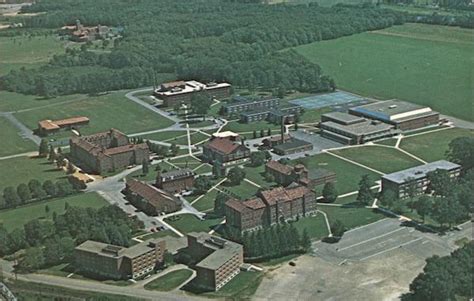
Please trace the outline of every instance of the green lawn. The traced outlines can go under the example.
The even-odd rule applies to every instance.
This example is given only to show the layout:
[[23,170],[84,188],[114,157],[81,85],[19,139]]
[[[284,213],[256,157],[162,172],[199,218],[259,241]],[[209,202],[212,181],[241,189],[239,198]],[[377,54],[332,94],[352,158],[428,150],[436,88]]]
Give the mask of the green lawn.
[[7,119],[0,116],[0,139],[1,143],[0,152],[0,156],[6,156],[35,150],[38,148],[31,140],[22,138],[19,134],[18,129],[13,125]]
[[50,36],[30,37],[19,36],[11,37],[0,37],[0,51],[2,58],[0,64],[0,76],[7,74],[10,70],[17,70],[23,67],[28,68],[38,67],[48,62],[53,55],[64,53],[64,42],[59,40],[57,36],[48,35]]
[[335,172],[337,177],[336,187],[339,194],[349,193],[358,189],[358,183],[362,175],[368,174],[373,182],[381,178],[379,175],[371,171],[327,154],[319,154],[314,156],[304,158],[297,161],[302,161],[308,169],[323,168]]
[[246,177],[247,179],[263,187],[268,187],[272,186],[276,184],[275,182],[267,182],[264,177],[265,172],[265,168],[263,164],[262,166],[256,167],[249,166],[245,166],[244,171],[245,169]]
[[325,72],[333,77],[340,88],[372,97],[387,99],[396,98],[428,106],[445,114],[468,120],[474,120],[474,115],[472,109],[472,71],[474,67],[472,56],[474,52],[473,30],[454,27],[418,24],[406,24],[379,31],[369,32],[310,44],[296,47],[297,51],[312,61],[319,64]]
[[265,132],[265,136],[269,127],[273,130],[280,129],[280,126],[264,121],[248,123],[241,123],[237,121],[231,121],[221,130],[223,131],[244,132],[251,132],[254,130],[258,131],[257,132],[257,136],[259,137],[260,131],[262,128]]
[[18,113],[14,115],[27,126],[32,129],[36,128],[38,120],[47,119],[60,119],[75,116],[86,116],[90,118],[90,124],[81,130],[81,134],[89,134],[114,128],[118,129],[127,134],[167,127],[174,123],[170,120],[155,113],[129,100],[124,97],[125,91],[120,91],[111,93],[106,95],[89,97],[85,95],[82,100],[59,106],[40,108],[33,110]]
[[147,290],[170,291],[178,287],[194,273],[188,269],[179,269],[181,270],[176,270],[168,273],[148,283],[144,286]]
[[184,214],[180,215],[174,216],[173,217],[165,219],[165,221],[178,230],[184,234],[191,232],[209,232],[217,225],[222,221],[222,218],[218,218],[210,219],[200,220],[192,214]]
[[[27,205],[13,209],[4,210],[0,211],[0,223],[2,223],[6,229],[10,231],[13,229],[21,227],[29,221],[38,218],[52,218],[53,211],[60,215],[64,212],[66,201],[71,206],[99,208],[108,204],[102,197],[95,193],[79,194],[62,198],[57,198]],[[46,215],[45,208],[46,204],[51,211]]]
[[139,136],[145,139],[155,140],[160,141],[166,141],[170,143],[172,143],[175,137],[176,138],[182,136],[186,136],[188,132],[184,131],[166,131],[162,132],[159,132],[151,134]]
[[212,172],[212,166],[211,166],[208,164],[203,164],[205,165],[200,165],[200,167],[199,168],[194,170],[197,174],[203,174],[207,173]]
[[402,139],[400,146],[403,149],[427,161],[434,161],[444,159],[446,159],[445,154],[448,149],[449,144],[454,138],[465,136],[474,136],[474,132],[471,130],[455,128],[453,129],[449,129],[436,132],[419,135]]
[[214,202],[218,192],[217,190],[213,190],[207,193],[195,203],[193,205],[197,210],[202,211],[212,210],[214,207]]
[[293,224],[300,233],[301,235],[303,232],[305,228],[312,239],[317,240],[329,235],[324,217],[321,213],[317,213],[314,217],[307,217],[301,218],[297,221],[293,223]]
[[390,139],[386,139],[375,142],[376,144],[390,146],[395,146],[398,139],[394,138],[388,138]]
[[172,160],[169,160],[169,162],[181,168],[187,167],[191,168],[195,168],[202,164],[202,162],[190,156],[185,156],[187,157],[183,157]]
[[65,96],[61,96],[54,98],[45,99],[34,95],[25,95],[17,93],[0,90],[0,110],[5,112],[10,111],[15,111],[19,110],[30,109],[45,106],[53,106],[50,108],[54,108],[54,106],[60,106],[67,103],[72,101],[84,99],[87,96],[75,94]]
[[174,237],[178,237],[173,231],[169,230],[162,230],[164,231],[154,232],[138,237],[140,238],[138,239],[145,240],[143,241],[151,239],[166,237],[169,236]]
[[390,173],[402,170],[422,164],[422,163],[415,159],[396,149],[378,146],[366,146],[362,147],[355,147],[332,151],[334,153],[384,173]]
[[242,199],[247,199],[252,197],[255,195],[259,188],[254,185],[249,183],[245,181],[241,181],[240,185],[233,186],[229,184],[226,182],[219,186],[219,189],[226,191],[229,191]]
[[5,187],[12,186],[16,187],[19,184],[23,183],[27,184],[30,180],[35,179],[41,182],[48,180],[52,180],[54,181],[58,179],[65,178],[66,176],[65,172],[56,169],[56,165],[49,162],[43,158],[18,157],[13,159],[0,160],[0,192],[2,192]]
[[378,221],[379,220],[385,218],[385,216],[370,209],[366,208],[350,208],[338,207],[320,206],[319,210],[324,211],[328,216],[329,221],[331,225],[335,220],[340,220],[344,225],[348,229],[350,229]]

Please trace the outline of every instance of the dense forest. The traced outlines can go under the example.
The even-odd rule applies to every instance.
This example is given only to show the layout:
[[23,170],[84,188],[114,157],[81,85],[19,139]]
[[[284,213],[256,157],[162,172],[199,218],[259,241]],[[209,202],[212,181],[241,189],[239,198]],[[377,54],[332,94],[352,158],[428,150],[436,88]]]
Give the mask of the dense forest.
[[24,8],[24,12],[48,12],[48,13],[22,19],[25,29],[3,33],[8,35],[41,29],[56,30],[67,24],[74,24],[77,19],[85,25],[104,25],[123,28],[122,36],[114,40],[111,52],[88,51],[87,44],[79,49],[69,49],[65,54],[55,56],[49,64],[36,70],[16,70],[1,78],[0,84],[3,89],[24,93],[48,96],[73,93],[92,93],[122,88],[131,88],[149,85],[156,81],[175,78],[188,79],[192,78],[203,81],[230,81],[235,85],[250,88],[262,87],[268,89],[294,89],[302,91],[327,91],[333,81],[318,66],[292,51],[281,51],[287,48],[322,40],[332,39],[366,31],[380,29],[404,22],[405,13],[371,7],[336,6],[326,9],[315,4],[301,5],[269,5],[218,0],[140,0],[131,5],[129,1],[106,0],[63,1],[43,0]]

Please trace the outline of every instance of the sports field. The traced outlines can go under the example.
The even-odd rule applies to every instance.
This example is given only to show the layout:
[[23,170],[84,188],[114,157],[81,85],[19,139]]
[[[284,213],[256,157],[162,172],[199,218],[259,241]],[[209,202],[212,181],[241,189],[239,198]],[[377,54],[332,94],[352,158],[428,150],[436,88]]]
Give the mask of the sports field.
[[324,41],[296,47],[297,51],[312,61],[321,65],[326,74],[330,74],[335,80],[338,87],[358,94],[383,99],[396,98],[428,106],[445,114],[467,120],[474,120],[472,109],[472,70],[474,70],[474,47],[473,30],[442,26],[415,24],[406,24],[383,30],[358,34],[333,40]]
[[22,138],[18,134],[18,129],[11,124],[6,118],[0,116],[0,139],[1,143],[0,152],[0,157],[3,156],[11,155],[25,152],[32,151],[37,149],[36,145],[30,140]]
[[118,92],[113,92],[107,95],[91,97],[85,96],[82,99],[64,104],[51,107],[44,107],[18,113],[14,115],[28,127],[32,129],[36,128],[38,120],[47,119],[59,119],[76,116],[84,116],[89,117],[90,121],[89,125],[81,129],[81,134],[89,134],[101,131],[105,131],[111,128],[115,128],[122,131],[127,134],[163,128],[174,124],[170,120],[150,111],[143,107],[130,101],[124,97],[125,92],[120,91]]
[[446,159],[445,153],[448,149],[449,142],[458,137],[467,136],[474,137],[474,132],[466,129],[453,128],[415,136],[402,139],[400,146],[403,149],[427,161],[434,161],[444,159]]

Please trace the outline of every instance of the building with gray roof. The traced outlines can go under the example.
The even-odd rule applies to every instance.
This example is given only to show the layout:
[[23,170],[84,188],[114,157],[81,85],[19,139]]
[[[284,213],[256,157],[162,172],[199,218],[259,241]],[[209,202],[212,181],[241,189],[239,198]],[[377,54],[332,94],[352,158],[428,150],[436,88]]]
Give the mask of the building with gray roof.
[[417,192],[420,193],[424,192],[428,187],[430,182],[427,175],[431,172],[438,170],[444,170],[448,172],[453,179],[460,175],[461,167],[460,165],[444,160],[437,161],[407,169],[397,172],[385,175],[382,178],[382,191],[391,190],[397,194],[399,198],[407,197],[407,191],[410,185],[415,185]]

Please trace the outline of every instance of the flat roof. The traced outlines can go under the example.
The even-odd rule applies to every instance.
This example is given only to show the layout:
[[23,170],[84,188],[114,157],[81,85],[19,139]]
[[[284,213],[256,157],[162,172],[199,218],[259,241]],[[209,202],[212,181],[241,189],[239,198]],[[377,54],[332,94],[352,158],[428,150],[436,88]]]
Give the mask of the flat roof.
[[312,145],[312,143],[303,140],[295,139],[297,138],[292,138],[291,141],[287,142],[274,146],[274,149],[278,149],[283,151],[292,149],[302,147],[309,145]]
[[366,135],[380,132],[389,130],[393,128],[393,125],[388,124],[381,122],[375,122],[371,120],[367,120],[359,123],[344,125],[346,124],[340,124],[335,122],[329,121],[321,123],[321,125],[336,129],[343,132],[358,136],[361,135]]
[[425,177],[427,173],[434,171],[438,169],[447,170],[453,170],[461,167],[460,165],[444,160],[441,160],[433,162],[427,164],[407,169],[397,172],[385,175],[382,178],[399,184],[403,184],[408,178],[412,178],[416,180],[420,179]]
[[386,121],[393,121],[410,117],[417,115],[429,113],[433,112],[430,107],[420,105],[398,100],[387,100],[360,106],[349,109],[350,112],[356,112],[364,115],[370,117]]
[[354,115],[342,112],[329,112],[331,113],[326,113],[322,115],[322,117],[326,117],[346,124],[351,123],[361,122],[365,120],[363,117],[361,117]]
[[195,266],[216,270],[224,264],[231,258],[237,254],[242,250],[242,245],[216,236],[211,235],[207,233],[203,232],[195,233],[197,232],[192,232],[187,235],[196,238],[199,243],[213,250],[213,252],[198,263]]

